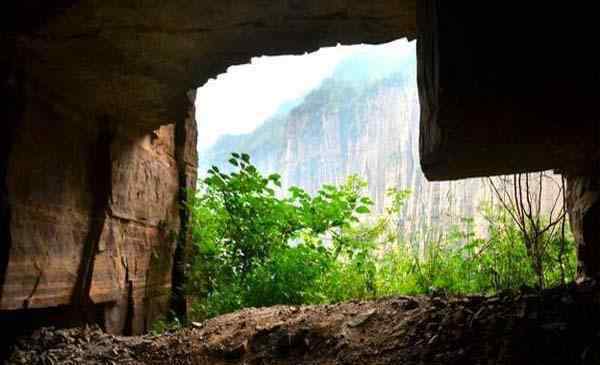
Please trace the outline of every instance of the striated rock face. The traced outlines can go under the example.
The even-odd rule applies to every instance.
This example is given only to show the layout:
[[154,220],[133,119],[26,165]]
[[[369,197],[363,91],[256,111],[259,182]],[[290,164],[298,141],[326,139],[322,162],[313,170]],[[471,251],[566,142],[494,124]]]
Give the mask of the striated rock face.
[[[153,320],[167,312],[171,295],[173,259],[182,225],[180,211],[181,189],[190,186],[189,181],[196,181],[196,125],[193,117],[169,123],[149,133],[128,130],[116,122],[101,118],[93,124],[85,117],[91,117],[47,101],[29,85],[24,82],[5,91],[19,101],[20,108],[12,111],[15,129],[7,136],[6,164],[2,165],[5,176],[5,191],[2,202],[7,211],[3,233],[0,297],[0,319],[22,330],[44,323],[61,326],[89,322],[99,323],[108,331],[116,333],[139,333],[145,331]],[[188,108],[193,110],[193,99]]]
[[[139,333],[146,329],[150,321],[167,309],[171,283],[172,258],[180,225],[179,216],[179,191],[180,185],[176,152],[175,126],[171,124],[160,128],[149,135],[134,136],[121,134],[113,129],[79,125],[76,120],[65,121],[53,108],[39,103],[29,105],[15,137],[9,162],[7,183],[11,218],[10,227],[11,243],[0,305],[2,310],[30,309],[66,306],[88,321],[86,308],[95,307],[102,315],[102,324],[111,332]],[[185,141],[195,152],[195,134]],[[190,166],[194,166],[194,156],[187,152]]]

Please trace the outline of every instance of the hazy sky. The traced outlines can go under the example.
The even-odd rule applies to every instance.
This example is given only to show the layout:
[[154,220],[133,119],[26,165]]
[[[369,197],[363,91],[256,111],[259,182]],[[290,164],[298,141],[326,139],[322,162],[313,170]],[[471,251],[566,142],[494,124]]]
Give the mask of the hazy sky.
[[[274,113],[283,102],[296,99],[305,95],[320,84],[322,80],[331,74],[338,63],[351,53],[373,46],[355,45],[323,48],[313,53],[297,56],[254,57],[249,64],[229,67],[226,73],[210,80],[198,90],[196,101],[196,115],[199,131],[199,151],[210,147],[222,134],[236,134],[249,133]],[[405,48],[407,43],[404,39],[376,47]]]

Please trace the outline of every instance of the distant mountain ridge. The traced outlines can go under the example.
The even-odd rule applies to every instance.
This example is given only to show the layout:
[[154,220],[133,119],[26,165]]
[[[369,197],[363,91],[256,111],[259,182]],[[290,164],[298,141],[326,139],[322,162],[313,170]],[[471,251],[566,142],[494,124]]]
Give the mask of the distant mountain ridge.
[[359,52],[342,61],[322,84],[296,103],[292,101],[252,133],[233,136],[224,136],[201,157],[201,169],[206,170],[213,164],[229,172],[227,161],[231,152],[245,152],[251,154],[254,165],[265,173],[281,173],[283,187],[299,186],[312,193],[324,184],[340,184],[349,174],[359,174],[369,182],[369,194],[375,203],[375,212],[382,212],[386,203],[386,192],[389,188],[410,189],[412,193],[401,214],[401,230],[405,232],[423,231],[432,227],[442,228],[459,222],[461,217],[474,217],[481,201],[492,199],[491,191],[481,179],[441,182],[428,182],[421,171],[418,154],[419,109],[414,55],[402,54],[392,57],[376,52]]
[[259,157],[268,151],[275,152],[284,147],[288,138],[286,134],[292,126],[292,120],[302,114],[324,112],[328,108],[333,108],[345,104],[345,113],[349,112],[348,107],[355,107],[360,95],[369,92],[373,93],[387,84],[407,84],[415,80],[414,71],[416,67],[416,62],[409,52],[392,53],[371,45],[367,50],[356,52],[339,63],[330,77],[325,79],[320,86],[305,96],[297,99],[284,102],[273,115],[251,133],[221,136],[211,148],[201,151],[200,162],[200,172],[204,172],[213,165],[228,169],[226,162],[229,158],[229,154],[234,151],[244,151],[250,153],[254,160],[259,166],[265,162]]

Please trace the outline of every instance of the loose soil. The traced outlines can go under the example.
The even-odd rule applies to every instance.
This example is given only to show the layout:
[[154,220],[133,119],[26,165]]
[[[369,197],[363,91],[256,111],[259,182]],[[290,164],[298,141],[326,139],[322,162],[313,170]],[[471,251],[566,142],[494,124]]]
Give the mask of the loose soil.
[[600,365],[600,285],[588,281],[538,293],[526,290],[490,296],[441,296],[395,297],[369,301],[357,301],[333,305],[313,306],[277,306],[268,308],[248,309],[225,315],[170,333],[132,337],[123,337],[106,334],[96,327],[57,330],[50,328],[43,328],[18,341],[8,363],[13,364],[292,364],[486,364],[535,364]]

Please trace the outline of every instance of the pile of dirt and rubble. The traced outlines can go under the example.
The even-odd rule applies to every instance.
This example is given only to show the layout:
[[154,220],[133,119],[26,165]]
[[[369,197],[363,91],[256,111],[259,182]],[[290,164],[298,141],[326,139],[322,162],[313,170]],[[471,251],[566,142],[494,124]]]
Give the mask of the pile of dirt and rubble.
[[600,364],[600,287],[594,281],[537,293],[529,291],[505,293],[490,297],[478,296],[450,297],[443,296],[403,297],[320,306],[278,306],[269,308],[249,309],[226,315],[171,333],[133,337],[112,336],[94,327],[59,330],[44,328],[18,341],[8,363],[13,364],[325,364],[529,364]]

